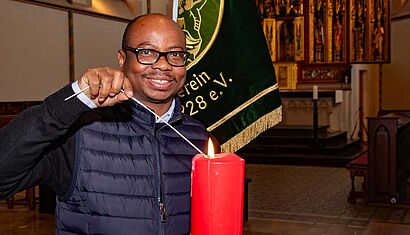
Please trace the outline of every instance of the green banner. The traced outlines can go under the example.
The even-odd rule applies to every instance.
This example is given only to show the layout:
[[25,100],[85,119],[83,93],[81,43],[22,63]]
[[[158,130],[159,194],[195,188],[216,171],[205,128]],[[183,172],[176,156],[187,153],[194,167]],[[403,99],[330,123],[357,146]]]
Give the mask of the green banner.
[[178,23],[187,35],[187,48],[191,54],[189,58],[187,80],[183,88],[178,94],[182,102],[184,113],[200,120],[219,141],[223,152],[235,152],[262,132],[280,122],[282,115],[281,101],[273,67],[260,22],[254,0],[202,0],[197,1],[189,0],[180,0],[178,4]]

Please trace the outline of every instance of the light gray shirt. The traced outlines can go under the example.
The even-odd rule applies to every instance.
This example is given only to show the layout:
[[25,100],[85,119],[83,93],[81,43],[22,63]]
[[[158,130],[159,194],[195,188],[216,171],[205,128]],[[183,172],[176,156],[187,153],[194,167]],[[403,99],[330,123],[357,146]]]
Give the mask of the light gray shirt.
[[[77,96],[77,98],[81,100],[84,104],[93,109],[97,107],[93,101],[82,92],[80,92],[81,90],[78,84],[78,81],[74,81],[71,86],[74,92],[75,93],[79,93]],[[161,115],[161,119],[156,118],[156,122],[159,123],[161,123],[168,122],[172,116],[174,108],[175,108],[175,100],[174,98],[170,107],[167,111],[162,117]]]

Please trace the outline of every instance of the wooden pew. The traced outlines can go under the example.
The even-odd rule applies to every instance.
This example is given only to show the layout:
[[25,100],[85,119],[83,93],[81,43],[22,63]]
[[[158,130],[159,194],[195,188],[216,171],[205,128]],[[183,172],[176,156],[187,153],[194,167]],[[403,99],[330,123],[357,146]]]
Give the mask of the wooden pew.
[[[403,131],[410,126],[410,111],[404,111],[391,113],[377,117],[369,117],[368,120],[368,182],[368,201],[371,203],[394,204],[399,203],[408,203],[405,197],[398,186],[404,183],[398,180],[404,177],[399,174],[400,170],[403,166],[398,164],[399,133]],[[410,148],[410,143],[407,144]]]

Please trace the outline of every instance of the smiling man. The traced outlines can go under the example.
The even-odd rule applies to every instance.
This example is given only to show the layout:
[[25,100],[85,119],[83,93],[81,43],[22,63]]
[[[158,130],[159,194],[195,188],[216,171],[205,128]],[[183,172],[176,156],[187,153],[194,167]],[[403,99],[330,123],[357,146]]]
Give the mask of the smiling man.
[[[187,54],[185,44],[185,36],[177,24],[167,17],[159,14],[149,14],[138,17],[129,23],[124,33],[122,46],[117,55],[120,68],[102,67],[88,69],[79,80],[63,88],[45,99],[44,104],[27,109],[8,125],[0,130],[0,198],[6,198],[21,190],[39,184],[51,186],[57,192],[56,221],[57,234],[190,234],[190,182],[191,160],[197,151],[162,122],[167,121],[196,145],[199,149],[204,149],[208,134],[204,126],[181,112],[180,102],[175,96],[185,82]],[[150,112],[133,101],[132,97],[136,98],[162,118],[157,120]],[[76,93],[80,94],[65,102],[64,98]]]

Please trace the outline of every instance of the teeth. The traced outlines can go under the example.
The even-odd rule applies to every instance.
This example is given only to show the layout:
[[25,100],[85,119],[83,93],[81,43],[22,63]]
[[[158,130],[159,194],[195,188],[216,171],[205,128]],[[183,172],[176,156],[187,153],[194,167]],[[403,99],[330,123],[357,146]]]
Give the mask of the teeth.
[[164,80],[159,80],[153,79],[152,81],[156,83],[163,84],[167,83],[168,82],[170,81]]

